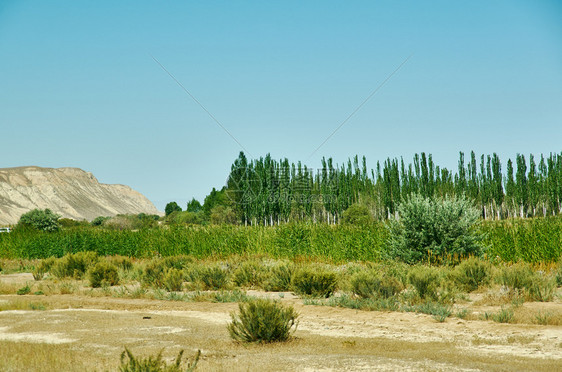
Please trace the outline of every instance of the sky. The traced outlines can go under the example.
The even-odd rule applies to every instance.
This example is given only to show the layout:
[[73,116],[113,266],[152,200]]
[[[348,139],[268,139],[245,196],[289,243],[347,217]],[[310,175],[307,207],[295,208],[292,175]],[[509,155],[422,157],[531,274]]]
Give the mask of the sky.
[[503,165],[517,154],[562,152],[562,1],[547,0],[471,1],[163,1],[30,1],[0,0],[0,168],[33,165],[45,167],[78,167],[93,173],[101,183],[125,184],[144,194],[162,211],[167,202],[176,201],[183,207],[193,196],[201,202],[211,189],[224,186],[233,161],[243,149],[250,159],[271,154],[274,159],[286,158],[319,169],[323,155],[340,164],[356,154],[367,158],[368,168],[375,168],[377,161],[403,156],[408,163],[416,152],[432,153],[435,164],[456,170],[459,151],[501,155]]

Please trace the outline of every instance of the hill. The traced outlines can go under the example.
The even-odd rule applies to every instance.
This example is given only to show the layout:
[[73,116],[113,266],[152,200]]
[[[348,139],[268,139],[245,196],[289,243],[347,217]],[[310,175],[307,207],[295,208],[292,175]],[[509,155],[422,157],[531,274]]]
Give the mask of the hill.
[[0,224],[16,224],[22,214],[36,208],[43,209],[48,208],[64,217],[79,220],[91,220],[98,216],[112,216],[118,214],[136,213],[161,214],[156,208],[145,196],[125,185],[99,183],[92,173],[76,168],[45,168],[33,166],[0,169]]

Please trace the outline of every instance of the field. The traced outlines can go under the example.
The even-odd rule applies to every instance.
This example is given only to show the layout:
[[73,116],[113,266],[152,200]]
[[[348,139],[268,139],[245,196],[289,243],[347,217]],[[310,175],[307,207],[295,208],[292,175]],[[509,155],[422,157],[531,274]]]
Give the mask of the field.
[[[274,257],[294,259],[301,257],[335,262],[358,261],[379,261],[384,258],[389,233],[384,222],[377,222],[366,225],[338,225],[294,223],[271,227],[256,226],[250,227],[226,225],[192,226],[178,226],[120,231],[92,228],[65,229],[50,233],[27,230],[0,235],[0,257],[10,259],[60,257],[67,253],[83,251],[94,251],[101,255],[113,255],[117,254],[134,257],[170,256],[184,254],[198,258],[264,254]],[[485,255],[492,259],[511,262],[522,261],[537,263],[542,262],[557,262],[562,255],[562,217],[515,219],[496,221],[485,221],[477,228],[484,236]]]
[[[286,260],[258,255],[200,259],[184,256],[155,259],[130,259],[123,257],[97,257],[94,261],[111,263],[119,268],[119,283],[112,286],[106,283],[97,288],[92,287],[91,268],[79,274],[80,253],[74,259],[44,260],[2,260],[0,278],[0,371],[112,371],[118,369],[120,356],[126,346],[137,356],[156,355],[162,348],[164,357],[170,362],[182,349],[191,360],[201,350],[197,371],[298,370],[302,371],[419,370],[554,371],[562,361],[562,290],[557,283],[562,277],[559,264],[522,265],[498,264],[489,267],[488,278],[475,290],[461,289],[460,269],[446,266],[430,268],[439,275],[440,288],[435,288],[435,296],[420,297],[414,288],[411,272],[417,268],[395,263],[349,262],[338,264],[315,260]],[[289,342],[268,344],[247,344],[233,341],[226,330],[232,313],[237,311],[239,302],[245,302],[254,297],[268,297],[293,306],[299,314],[297,331]],[[294,278],[303,269],[318,273],[335,273],[336,291],[325,296],[303,294]],[[404,284],[393,296],[366,295],[359,285],[362,272],[382,272]],[[528,283],[518,289],[510,287],[508,273],[515,273],[520,277],[530,275]],[[179,289],[169,290],[172,275],[158,274],[159,267],[169,274],[175,269],[182,273]],[[293,280],[283,286],[283,267],[291,268]],[[532,289],[537,280],[543,290],[539,302]],[[227,276],[221,283],[221,274],[208,268],[223,268]],[[65,276],[63,272],[71,264],[74,269],[72,276]],[[161,284],[148,286],[147,277],[156,282]],[[205,275],[216,279],[210,285]]]

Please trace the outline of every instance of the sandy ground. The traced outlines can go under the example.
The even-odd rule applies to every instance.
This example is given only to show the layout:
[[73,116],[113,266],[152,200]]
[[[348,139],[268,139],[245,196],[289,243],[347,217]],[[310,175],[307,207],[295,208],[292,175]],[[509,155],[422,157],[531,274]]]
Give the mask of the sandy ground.
[[[225,327],[230,320],[230,313],[237,310],[237,304],[211,303],[193,303],[74,295],[0,295],[0,305],[18,301],[40,302],[48,310],[0,310],[0,371],[33,370],[115,370],[125,346],[140,355],[150,355],[164,348],[164,355],[170,359],[183,349],[189,357],[200,348],[202,355],[197,371],[262,371],[271,370],[304,371],[394,371],[398,370],[427,371],[518,371],[543,370],[551,372],[562,369],[562,326],[501,324],[490,321],[464,320],[452,317],[441,324],[428,315],[398,312],[375,312],[306,305],[289,293],[285,293],[282,301],[293,304],[300,315],[295,339],[289,343],[268,345],[245,345],[232,342]],[[27,274],[0,275],[2,283],[19,283],[28,279]],[[33,354],[28,358],[15,358],[21,349]],[[69,365],[58,359],[73,361]],[[561,306],[558,302],[547,306]],[[279,294],[267,294],[279,298]]]

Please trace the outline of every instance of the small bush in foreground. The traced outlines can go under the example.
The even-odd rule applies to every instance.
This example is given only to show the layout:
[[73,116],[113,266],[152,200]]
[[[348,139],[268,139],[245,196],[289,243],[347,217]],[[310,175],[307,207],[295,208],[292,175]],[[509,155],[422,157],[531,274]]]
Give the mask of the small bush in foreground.
[[104,260],[100,261],[88,271],[88,276],[90,284],[93,288],[98,288],[104,286],[113,286],[119,284],[119,279],[118,270],[116,266]]
[[144,359],[139,359],[134,356],[126,347],[121,356],[121,364],[119,368],[119,372],[190,372],[195,370],[197,364],[201,354],[199,349],[193,361],[189,362],[185,370],[181,366],[182,362],[183,350],[180,351],[173,364],[169,365],[164,361],[162,359],[162,350],[155,356],[150,356]]
[[228,330],[230,335],[234,340],[246,342],[266,342],[264,343],[287,341],[294,331],[293,327],[296,329],[298,315],[295,311],[292,306],[284,306],[279,302],[267,299],[257,299],[239,304],[239,314],[231,313],[232,322],[228,326]]

